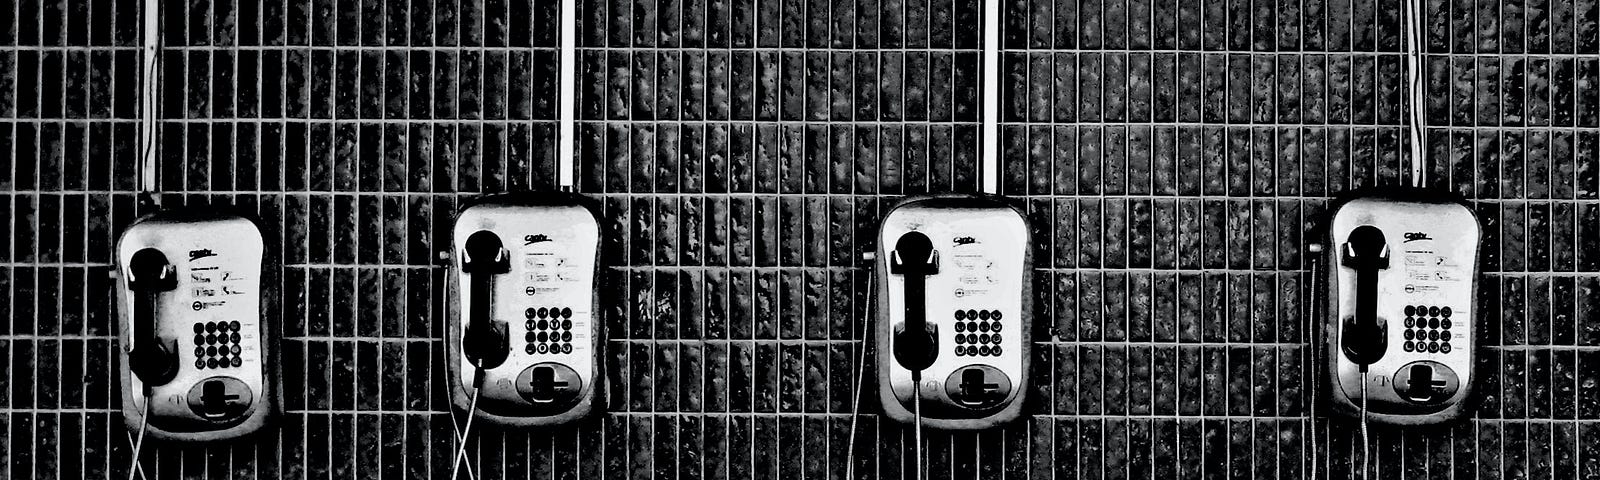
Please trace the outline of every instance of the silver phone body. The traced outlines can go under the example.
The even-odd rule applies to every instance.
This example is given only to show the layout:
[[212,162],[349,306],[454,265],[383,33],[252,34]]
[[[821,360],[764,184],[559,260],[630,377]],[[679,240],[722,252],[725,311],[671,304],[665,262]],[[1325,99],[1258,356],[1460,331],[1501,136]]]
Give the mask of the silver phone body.
[[[488,230],[499,235],[509,255],[510,272],[496,276],[493,287],[493,318],[508,323],[510,351],[505,363],[485,371],[485,378],[475,415],[480,419],[504,426],[518,427],[565,424],[584,417],[594,411],[602,377],[598,359],[603,343],[596,286],[598,281],[600,226],[597,216],[575,196],[558,194],[489,197],[460,211],[453,227],[448,307],[447,362],[452,402],[460,412],[470,409],[474,366],[467,360],[461,344],[470,301],[469,277],[462,267],[464,242],[475,231]],[[529,400],[519,389],[536,365],[561,364],[571,369],[581,382],[576,400],[568,405],[548,405]],[[571,310],[570,315],[538,315],[539,308]],[[562,340],[550,340],[551,334],[564,336]]]
[[[906,232],[919,231],[930,237],[939,259],[939,273],[926,277],[926,314],[929,325],[937,325],[938,352],[933,364],[922,372],[921,405],[923,425],[944,430],[983,430],[1019,417],[1029,384],[1032,319],[1032,240],[1027,221],[1021,212],[993,197],[972,195],[944,195],[908,198],[891,208],[883,218],[877,240],[876,265],[876,344],[880,400],[887,416],[902,423],[914,422],[912,374],[893,357],[895,325],[905,322],[904,276],[890,273],[890,263],[897,239]],[[995,405],[972,408],[950,395],[966,369],[987,365],[1005,376],[1010,391]],[[981,320],[956,317],[956,312],[990,312]],[[965,339],[980,335],[990,341],[970,342]],[[974,326],[982,326],[981,332],[972,332]]]
[[[1328,293],[1324,300],[1331,405],[1335,411],[1353,417],[1360,414],[1361,377],[1358,368],[1340,349],[1345,319],[1355,316],[1356,272],[1340,265],[1340,250],[1353,229],[1368,224],[1383,230],[1390,254],[1389,267],[1379,272],[1377,315],[1386,321],[1387,347],[1383,356],[1369,366],[1366,394],[1368,418],[1376,423],[1396,425],[1431,425],[1455,420],[1468,412],[1476,377],[1474,366],[1479,321],[1476,306],[1480,226],[1472,209],[1456,200],[1409,188],[1353,197],[1336,205],[1329,215],[1324,241],[1323,276],[1320,280]],[[1433,372],[1452,375],[1449,397],[1421,402],[1406,398],[1409,375],[1415,365],[1428,365]]]
[[[176,269],[177,288],[161,294],[157,302],[157,335],[177,339],[178,374],[170,383],[151,387],[147,434],[156,439],[174,441],[213,441],[233,439],[261,429],[280,406],[274,372],[274,330],[263,308],[272,295],[263,285],[272,285],[273,277],[263,234],[254,222],[244,217],[193,211],[169,211],[147,216],[134,223],[119,237],[116,248],[118,324],[119,330],[119,374],[122,381],[122,407],[127,427],[136,431],[144,422],[144,383],[130,371],[128,357],[132,342],[135,294],[128,286],[128,265],[133,253],[145,248],[159,249]],[[196,404],[203,396],[209,382],[226,382],[230,394],[240,394],[239,385],[249,392],[249,405],[242,414],[208,419],[204,404]]]

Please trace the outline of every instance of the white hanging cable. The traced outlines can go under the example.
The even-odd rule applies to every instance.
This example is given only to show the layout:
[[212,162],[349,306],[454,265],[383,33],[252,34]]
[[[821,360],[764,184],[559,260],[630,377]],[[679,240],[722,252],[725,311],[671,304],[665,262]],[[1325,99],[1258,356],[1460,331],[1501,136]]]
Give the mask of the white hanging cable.
[[1419,0],[1406,0],[1405,5],[1405,13],[1404,58],[1407,74],[1407,107],[1409,118],[1407,128],[1410,144],[1411,185],[1419,188],[1427,186],[1427,169],[1425,136],[1426,122],[1425,92],[1422,71],[1423,56],[1421,44],[1425,29],[1424,18],[1421,14],[1422,8]]
[[980,168],[979,175],[981,192],[988,194],[999,194],[999,171],[1001,146],[999,127],[1003,81],[1001,61],[1001,19],[1002,3],[997,0],[989,0],[984,2],[981,64],[982,72],[979,79],[981,95],[980,134]]
[[[861,397],[863,393],[861,389],[866,369],[866,352],[871,342],[873,329],[873,319],[876,276],[873,267],[869,266],[868,275],[868,286],[869,298],[866,304],[865,312],[859,324],[859,332],[861,332],[860,348],[857,357],[857,370],[854,384],[849,431],[847,442],[846,459],[846,479],[854,479],[855,455],[855,443],[859,420]],[[863,254],[864,260],[875,261],[875,254]]]
[[560,0],[558,16],[558,73],[556,81],[558,85],[557,140],[557,173],[559,190],[566,192],[575,191],[574,171],[576,159],[576,134],[575,130],[577,73],[576,36],[577,14],[574,0]]
[[146,0],[143,5],[144,11],[142,31],[142,42],[143,66],[140,89],[140,129],[138,193],[151,195],[152,200],[158,200],[154,194],[160,190],[159,180],[157,120],[159,113],[160,71],[160,0]]

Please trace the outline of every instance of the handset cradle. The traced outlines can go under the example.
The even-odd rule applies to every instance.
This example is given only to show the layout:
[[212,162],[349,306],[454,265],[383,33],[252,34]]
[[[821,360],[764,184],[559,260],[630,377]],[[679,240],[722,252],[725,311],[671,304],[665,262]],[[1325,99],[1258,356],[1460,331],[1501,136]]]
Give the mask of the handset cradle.
[[1383,231],[1373,225],[1362,225],[1352,230],[1341,250],[1341,265],[1356,271],[1356,300],[1355,315],[1345,319],[1341,337],[1341,351],[1363,370],[1383,357],[1387,348],[1387,321],[1377,314],[1379,271],[1389,268],[1390,254]]
[[[468,237],[463,250],[462,269],[470,277],[469,286],[473,301],[469,306],[468,324],[463,335],[463,346],[464,354],[472,364],[481,369],[491,369],[503,364],[509,353],[509,336],[507,322],[492,319],[494,276],[510,272],[508,255],[498,235],[486,230],[479,230]],[[481,381],[481,375],[475,375],[475,381]]]
[[157,306],[160,295],[173,290],[177,287],[175,268],[157,248],[143,248],[134,253],[129,263],[127,285],[134,294],[133,318],[134,336],[133,343],[129,351],[129,368],[143,383],[146,390],[153,386],[164,385],[171,382],[176,376],[178,371],[177,342],[176,338],[162,338],[157,331]]
[[939,273],[938,255],[927,235],[914,231],[900,236],[890,260],[890,273],[904,276],[905,319],[895,326],[894,356],[901,366],[915,373],[929,368],[937,357],[938,341],[938,327],[927,322],[926,282],[927,276]]

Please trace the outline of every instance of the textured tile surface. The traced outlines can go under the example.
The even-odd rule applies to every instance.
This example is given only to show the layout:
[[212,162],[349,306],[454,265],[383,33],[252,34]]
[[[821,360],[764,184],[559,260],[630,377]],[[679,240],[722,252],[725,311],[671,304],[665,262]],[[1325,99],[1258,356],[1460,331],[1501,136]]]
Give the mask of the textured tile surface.
[[[1351,424],[1311,416],[1311,330],[1304,314],[1305,232],[1333,195],[1359,187],[1397,184],[1403,174],[1399,3],[1368,0],[1012,0],[1005,5],[1004,192],[1025,202],[1038,238],[1036,369],[1029,420],[981,434],[929,433],[932,477],[972,478],[1349,478],[1356,443]],[[854,452],[846,448],[867,281],[860,264],[883,206],[898,195],[976,187],[978,2],[939,0],[580,0],[580,190],[603,200],[607,223],[607,411],[576,427],[551,431],[479,431],[471,450],[483,478],[841,478],[853,460],[858,478],[907,478],[908,430],[879,419],[868,396]],[[459,202],[484,192],[554,188],[554,2],[518,0],[175,0],[164,3],[163,181],[174,203],[244,205],[282,234],[286,414],[276,429],[249,442],[201,447],[153,446],[142,463],[157,478],[442,478],[449,469],[453,424],[443,386],[438,250]],[[1487,227],[1480,306],[1492,321],[1480,365],[1485,397],[1473,420],[1443,431],[1375,431],[1384,478],[1594,478],[1600,473],[1600,7],[1595,0],[1428,0],[1428,146],[1433,184],[1470,197]],[[0,462],[7,478],[124,478],[130,447],[118,412],[107,272],[112,238],[134,218],[139,2],[20,0],[0,5],[0,355]]]

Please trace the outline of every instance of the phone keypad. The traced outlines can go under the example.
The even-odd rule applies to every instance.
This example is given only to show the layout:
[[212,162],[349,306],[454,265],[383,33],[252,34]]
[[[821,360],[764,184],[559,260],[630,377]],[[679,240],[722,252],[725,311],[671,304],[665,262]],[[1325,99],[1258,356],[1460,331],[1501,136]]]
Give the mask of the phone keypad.
[[1451,345],[1453,320],[1453,309],[1447,306],[1407,305],[1404,309],[1404,323],[1403,336],[1405,341],[1402,346],[1403,351],[1432,354],[1449,354],[1455,346]]
[[1004,333],[1003,314],[998,310],[985,310],[968,309],[953,311],[956,347],[954,348],[956,356],[999,357],[1003,352],[1001,345]]
[[525,311],[526,320],[525,324],[526,330],[524,351],[528,354],[566,354],[572,352],[573,310],[569,307],[528,307]]
[[243,362],[241,355],[242,349],[240,344],[243,325],[238,320],[233,321],[219,321],[195,322],[193,326],[194,335],[193,339],[196,370],[240,367]]

